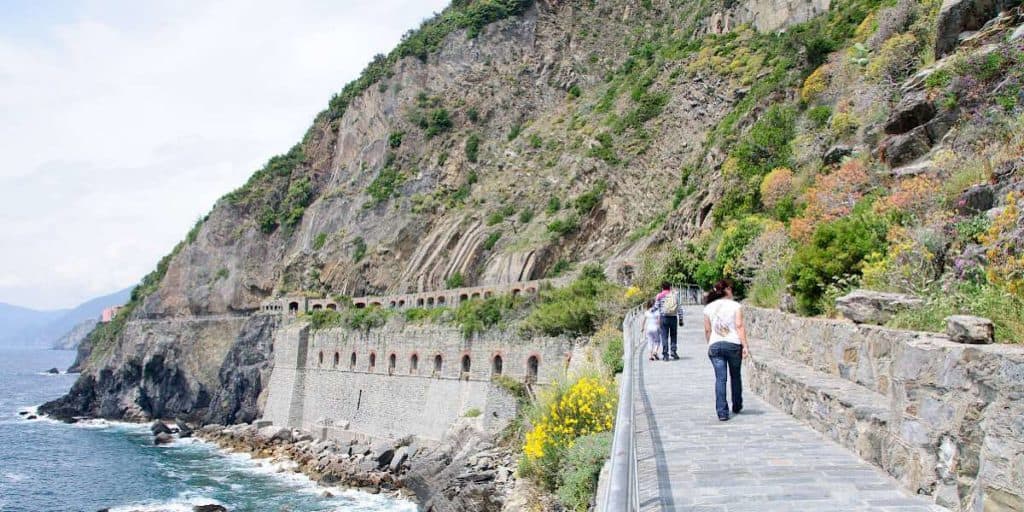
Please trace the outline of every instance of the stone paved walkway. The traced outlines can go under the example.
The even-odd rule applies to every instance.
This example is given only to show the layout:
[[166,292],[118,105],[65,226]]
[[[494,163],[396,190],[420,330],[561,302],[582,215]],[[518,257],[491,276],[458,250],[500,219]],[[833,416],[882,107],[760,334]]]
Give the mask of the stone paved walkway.
[[745,388],[745,410],[727,422],[720,422],[715,415],[713,389],[714,377],[703,340],[700,307],[687,308],[687,325],[679,331],[681,360],[667,362],[646,360],[646,347],[637,374],[636,413],[638,468],[642,511],[772,512],[777,511],[944,511],[926,498],[913,496],[901,490],[896,482],[886,474],[797,420],[770,406]]

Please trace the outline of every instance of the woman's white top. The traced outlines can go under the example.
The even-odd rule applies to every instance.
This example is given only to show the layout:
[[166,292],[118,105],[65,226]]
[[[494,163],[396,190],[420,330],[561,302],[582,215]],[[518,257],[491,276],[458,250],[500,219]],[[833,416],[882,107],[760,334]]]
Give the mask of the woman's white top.
[[706,305],[703,311],[704,316],[708,319],[711,325],[711,334],[708,343],[713,344],[717,342],[725,342],[737,344],[741,344],[736,323],[736,314],[741,308],[741,304],[731,299],[723,298]]
[[650,308],[645,313],[646,322],[645,320],[645,332],[658,332],[660,329],[660,315],[656,308]]

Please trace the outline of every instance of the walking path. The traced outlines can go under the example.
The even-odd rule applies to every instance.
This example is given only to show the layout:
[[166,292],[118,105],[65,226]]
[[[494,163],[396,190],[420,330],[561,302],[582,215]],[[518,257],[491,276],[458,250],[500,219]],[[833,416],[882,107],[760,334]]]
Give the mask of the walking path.
[[643,511],[759,512],[788,511],[896,512],[945,511],[923,498],[907,494],[885,473],[786,414],[773,408],[745,387],[743,412],[724,423],[717,419],[714,406],[714,374],[706,353],[700,307],[687,307],[686,325],[679,330],[679,361],[648,361],[646,346],[637,367],[636,410],[637,447],[640,506]]

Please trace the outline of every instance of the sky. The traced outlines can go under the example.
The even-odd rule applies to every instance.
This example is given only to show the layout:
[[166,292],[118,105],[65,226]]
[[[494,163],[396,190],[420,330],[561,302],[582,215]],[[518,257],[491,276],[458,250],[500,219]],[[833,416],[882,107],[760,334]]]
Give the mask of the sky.
[[40,309],[63,308],[132,285],[153,268],[222,195],[238,187],[271,156],[287,151],[302,135],[333,94],[356,76],[375,53],[387,53],[405,32],[444,7],[448,0],[307,0],[287,2],[256,0],[141,2],[134,0],[0,0],[0,301]]

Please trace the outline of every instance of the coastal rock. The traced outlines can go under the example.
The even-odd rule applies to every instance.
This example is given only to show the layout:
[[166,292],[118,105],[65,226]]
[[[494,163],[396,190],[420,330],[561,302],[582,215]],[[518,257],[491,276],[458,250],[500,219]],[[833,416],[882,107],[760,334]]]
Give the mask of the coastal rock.
[[47,372],[49,374],[51,374],[56,375],[60,373],[59,369],[55,367],[54,368],[50,368]]
[[389,464],[389,471],[396,474],[400,471],[401,467],[405,463],[409,456],[409,449],[406,445],[398,448],[395,452]]
[[969,344],[990,344],[994,342],[994,325],[992,321],[986,318],[966,315],[954,315],[946,318],[947,327],[946,331],[948,336],[955,342]]
[[38,416],[33,414],[31,414],[26,417],[27,420],[34,420],[38,419]]
[[154,438],[154,444],[159,445],[168,444],[173,442],[174,438],[170,433],[158,433]]
[[155,436],[164,433],[168,434],[172,434],[174,432],[164,422],[160,420],[155,420],[152,424],[150,428],[151,433]]
[[198,505],[193,507],[193,512],[228,512],[228,509],[223,506],[216,504],[208,504],[204,505]]
[[992,186],[987,184],[973,185],[962,193],[956,203],[956,211],[961,215],[974,215],[988,210],[993,207],[995,200],[995,195]]
[[858,289],[836,300],[836,307],[843,316],[857,323],[884,324],[895,314],[904,310],[921,306],[923,302],[921,299],[907,295]]
[[262,440],[266,442],[270,442],[279,441],[287,443],[292,441],[292,434],[291,430],[283,427],[269,426],[258,430],[257,436]]
[[176,420],[176,425],[178,429],[178,434],[179,438],[188,438],[193,436],[194,432],[182,419]]
[[841,163],[844,158],[853,154],[853,148],[845,145],[837,145],[828,149],[823,156],[823,162],[827,165],[832,165]]

